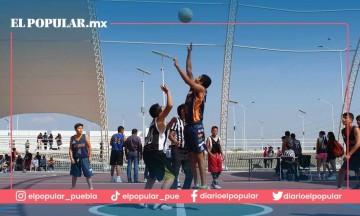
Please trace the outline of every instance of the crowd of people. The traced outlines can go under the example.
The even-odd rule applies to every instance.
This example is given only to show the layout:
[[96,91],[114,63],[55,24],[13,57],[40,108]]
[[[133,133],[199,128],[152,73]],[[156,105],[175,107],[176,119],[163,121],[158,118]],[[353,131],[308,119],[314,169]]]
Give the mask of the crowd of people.
[[[44,149],[45,150],[49,149],[50,150],[60,150],[60,146],[62,145],[62,137],[60,133],[54,138],[53,135],[54,134],[47,135],[47,132],[44,132],[44,134],[40,133],[39,134],[37,137],[37,149],[40,150]],[[25,144],[25,148],[29,148],[30,146],[29,140],[27,140],[27,142]],[[57,145],[52,145],[54,144],[54,140],[55,138],[56,144]]]
[[[15,148],[12,149],[11,158],[8,154],[2,155],[0,155],[0,172],[4,173],[9,172],[10,172],[11,166],[14,172],[15,171],[20,171],[24,172],[31,171],[54,171],[55,161],[53,157],[52,158],[51,156],[49,161],[44,154],[42,157],[38,151],[34,157],[33,154],[28,151],[26,151],[24,155],[20,154],[18,150]],[[12,162],[12,166],[9,165],[11,165]],[[13,158],[12,160],[10,159]]]
[[[330,131],[326,133],[325,131],[320,131],[315,145],[313,149],[316,151],[316,156],[317,180],[338,180],[337,188],[341,188],[347,172],[347,170],[354,171],[358,179],[360,180],[360,118],[360,114],[356,118],[357,126],[353,125],[354,117],[353,113],[344,113],[342,116],[342,123],[345,127],[341,131],[342,136],[345,148],[335,138],[334,132]],[[282,138],[282,147],[278,149],[276,156],[277,161],[277,165],[275,169],[276,173],[275,175],[280,179],[285,179],[288,177],[283,172],[284,169],[293,176],[295,181],[299,181],[300,176],[299,169],[301,164],[301,160],[303,156],[300,141],[296,139],[295,134],[291,134],[288,130]],[[269,149],[265,146],[263,155],[264,157],[264,167],[272,167],[272,159],[267,159],[267,157],[272,157],[274,153],[270,145]],[[343,162],[339,171],[336,168],[336,162],[337,158],[342,158]],[[353,188],[356,189],[360,189],[360,182]],[[328,171],[328,175],[326,175],[326,171]]]

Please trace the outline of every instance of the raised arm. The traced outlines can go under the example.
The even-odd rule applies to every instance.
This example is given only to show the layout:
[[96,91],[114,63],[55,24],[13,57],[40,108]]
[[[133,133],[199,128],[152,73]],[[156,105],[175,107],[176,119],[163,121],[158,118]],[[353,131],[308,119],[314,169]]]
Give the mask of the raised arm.
[[187,75],[190,79],[194,80],[194,78],[192,72],[192,67],[191,56],[192,46],[192,42],[191,42],[189,47],[187,47],[187,53],[188,51],[187,55],[186,66],[186,71]]
[[165,122],[165,118],[167,117],[171,110],[173,106],[172,97],[170,91],[166,86],[162,85],[161,84],[161,88],[163,92],[167,95],[167,104],[163,111],[161,112],[157,118],[157,121],[158,123],[162,123],[164,128],[160,128],[165,130],[166,129]]
[[200,98],[205,94],[205,88],[200,84],[196,83],[194,79],[189,78],[183,71],[178,64],[178,62],[177,58],[174,58],[174,65],[177,70],[179,73],[181,77],[187,85],[189,85],[191,89],[193,89]]

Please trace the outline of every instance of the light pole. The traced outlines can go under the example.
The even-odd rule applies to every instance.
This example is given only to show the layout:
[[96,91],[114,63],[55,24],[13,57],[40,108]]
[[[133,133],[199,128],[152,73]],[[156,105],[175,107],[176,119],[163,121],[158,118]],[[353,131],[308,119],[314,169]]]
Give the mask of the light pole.
[[145,75],[150,75],[151,73],[145,70],[138,67],[137,66],[137,70],[140,71],[143,75],[142,82],[141,80],[142,84],[142,103],[141,112],[143,116],[142,117],[143,123],[142,121],[143,131],[142,135],[143,139],[143,143],[145,146],[145,129],[146,131],[145,124],[145,112],[146,114],[145,107],[145,92],[144,87],[145,89],[145,83],[144,81]]
[[[239,103],[239,106],[243,108],[243,117],[244,121],[243,122],[243,127],[244,133],[243,131],[244,138],[243,136],[244,140],[244,150],[248,149],[247,148],[246,132],[246,106],[245,106]],[[247,106],[255,103],[255,101],[252,101],[251,103],[247,105]]]
[[298,116],[302,117],[303,129],[303,136],[302,141],[304,147],[305,143],[304,145],[305,132],[304,123],[304,118],[305,116],[304,115],[308,114],[306,112],[302,110],[297,110],[303,114]]
[[[162,60],[161,73],[162,71],[162,84],[165,85],[164,72],[164,57],[168,58],[172,60],[173,59],[170,55],[157,51],[153,50],[152,53],[156,54],[161,56]],[[162,93],[163,97],[163,106],[165,106],[165,94],[164,92]]]
[[263,124],[264,122],[263,121],[259,121],[261,129],[261,138],[262,146],[262,150],[264,148],[263,145]]
[[[340,64],[340,68],[341,84],[341,94],[342,104],[344,101],[344,88],[343,71],[342,55],[342,51],[338,50],[338,48],[336,44],[334,42],[330,37],[326,38],[330,41],[337,51],[339,51]],[[331,50],[332,50],[332,49],[326,46],[320,45],[321,46],[317,46],[321,48],[325,48]]]
[[233,104],[232,109],[233,107],[233,136],[234,140],[233,144],[233,148],[235,151],[236,143],[236,127],[235,112],[235,105],[239,103],[239,102],[232,100],[228,100],[230,101],[228,102]]
[[334,124],[334,113],[333,104],[332,104],[329,102],[325,100],[318,98],[317,97],[318,100],[327,104],[330,106],[331,106],[332,116],[332,128],[333,128],[332,132],[335,133]]

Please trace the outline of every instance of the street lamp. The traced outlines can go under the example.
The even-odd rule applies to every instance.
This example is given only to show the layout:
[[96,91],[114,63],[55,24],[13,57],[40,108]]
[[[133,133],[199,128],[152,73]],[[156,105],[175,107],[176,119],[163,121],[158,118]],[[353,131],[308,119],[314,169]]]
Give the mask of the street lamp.
[[235,112],[235,108],[234,110],[236,104],[240,103],[238,102],[233,100],[229,100],[229,103],[235,104],[232,106],[233,110],[233,137],[234,139],[233,148],[235,151],[236,141],[235,143],[236,128]]
[[[343,74],[343,70],[342,55],[342,51],[340,50],[338,50],[338,48],[336,44],[334,42],[330,37],[326,38],[330,41],[337,51],[339,51],[340,64],[340,68],[341,84],[341,88],[342,104],[344,101],[344,87]],[[319,45],[321,46],[317,46],[321,48],[325,48],[331,50],[332,50],[332,49],[326,46],[325,46]]]
[[305,116],[304,115],[308,114],[306,112],[302,110],[297,110],[303,114],[298,116],[302,117],[303,127],[303,135],[302,142],[304,146],[305,131],[304,124],[304,118]]
[[244,142],[244,150],[248,149],[247,148],[246,132],[246,106],[250,105],[255,103],[255,101],[252,101],[252,102],[245,106],[239,103],[239,106],[243,108],[243,116],[244,120],[243,123],[243,127],[244,133],[243,131],[244,138],[243,136]]
[[145,107],[145,92],[144,87],[145,89],[145,83],[144,81],[145,75],[151,75],[151,73],[141,68],[137,67],[138,72],[139,71],[143,74],[143,78],[141,82],[142,82],[142,103],[141,112],[143,116],[143,117],[142,121],[143,120],[142,124],[143,128],[143,134],[142,132],[143,142],[145,146],[145,129],[146,131],[145,122],[145,112],[146,114]]
[[[153,50],[152,53],[156,54],[161,56],[162,60],[161,73],[162,71],[162,84],[165,85],[164,74],[164,57],[168,58],[172,60],[173,59],[170,55],[157,51]],[[164,92],[162,93],[163,97],[163,104],[165,107],[165,94]]]
[[333,130],[332,130],[335,134],[334,123],[334,113],[333,104],[332,104],[329,102],[325,100],[318,98],[317,97],[318,100],[327,104],[331,106],[332,114],[332,126]]
[[259,121],[261,129],[261,136],[262,148],[263,150],[263,124],[264,122],[263,121]]

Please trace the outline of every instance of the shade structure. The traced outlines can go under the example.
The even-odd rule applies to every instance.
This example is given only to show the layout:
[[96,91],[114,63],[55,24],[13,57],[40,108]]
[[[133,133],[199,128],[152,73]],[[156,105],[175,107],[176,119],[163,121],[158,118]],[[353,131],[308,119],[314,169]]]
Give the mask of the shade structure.
[[64,19],[69,22],[73,19],[84,19],[87,23],[89,19],[89,12],[87,0],[2,0],[0,6],[0,118],[10,115],[10,36],[12,32],[13,92],[12,96],[13,100],[12,114],[37,113],[59,113],[79,117],[101,125],[97,74],[91,28],[39,28],[34,25],[30,28],[11,27],[12,19],[22,19],[23,23],[27,24],[28,19]]

